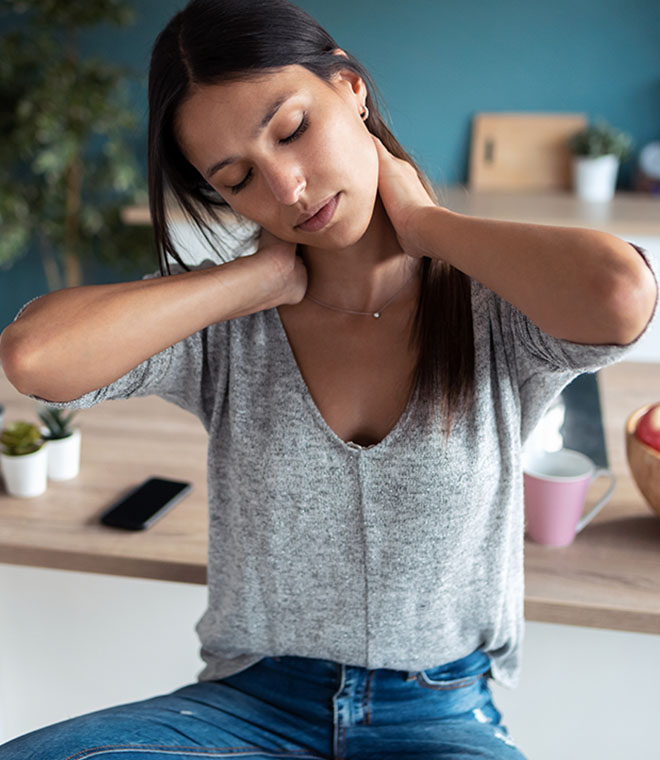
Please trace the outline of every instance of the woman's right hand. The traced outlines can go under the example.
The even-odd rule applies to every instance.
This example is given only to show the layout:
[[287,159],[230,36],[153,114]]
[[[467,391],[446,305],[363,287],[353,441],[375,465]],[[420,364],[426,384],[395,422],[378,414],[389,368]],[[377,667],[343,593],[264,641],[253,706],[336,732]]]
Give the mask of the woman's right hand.
[[272,270],[275,280],[276,294],[276,305],[299,303],[304,297],[307,288],[308,278],[306,267],[301,257],[296,254],[297,244],[281,240],[262,227],[260,235],[258,249],[254,256],[268,263]]
[[293,243],[287,243],[264,231],[257,252],[222,264],[167,276],[117,283],[66,288],[43,295],[30,304],[0,335],[0,361],[9,380],[19,392],[55,401],[68,401],[113,382],[148,358],[209,325],[255,313],[282,304],[295,304],[303,299],[307,286],[307,270]]

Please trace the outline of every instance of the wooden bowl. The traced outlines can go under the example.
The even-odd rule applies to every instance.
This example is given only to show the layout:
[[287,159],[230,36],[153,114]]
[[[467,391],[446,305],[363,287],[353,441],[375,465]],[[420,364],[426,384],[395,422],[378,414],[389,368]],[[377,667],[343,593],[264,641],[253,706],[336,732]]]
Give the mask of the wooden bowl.
[[628,464],[636,484],[651,508],[660,516],[660,453],[638,439],[634,434],[639,420],[643,415],[653,404],[648,404],[633,412],[628,418],[626,424],[626,451]]

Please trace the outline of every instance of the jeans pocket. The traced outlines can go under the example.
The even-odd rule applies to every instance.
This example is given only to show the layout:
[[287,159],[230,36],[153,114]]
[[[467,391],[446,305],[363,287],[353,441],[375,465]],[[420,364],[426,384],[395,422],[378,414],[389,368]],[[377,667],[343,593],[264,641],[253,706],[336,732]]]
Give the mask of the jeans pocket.
[[462,659],[416,673],[416,680],[419,685],[426,688],[441,691],[454,691],[467,688],[478,683],[483,679],[485,683],[490,674],[490,658],[482,650],[478,649]]
[[461,678],[444,678],[440,679],[434,678],[430,678],[427,671],[421,671],[416,674],[417,683],[426,688],[443,691],[451,691],[466,688],[477,683],[486,676],[482,674]]

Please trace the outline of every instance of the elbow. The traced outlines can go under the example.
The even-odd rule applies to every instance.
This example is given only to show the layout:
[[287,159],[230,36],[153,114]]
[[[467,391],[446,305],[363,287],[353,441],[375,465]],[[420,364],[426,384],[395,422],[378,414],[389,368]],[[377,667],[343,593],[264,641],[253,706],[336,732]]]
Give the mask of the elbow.
[[0,363],[7,378],[17,391],[25,396],[31,393],[29,379],[29,367],[32,363],[25,342],[16,335],[15,322],[4,329],[0,335]]
[[614,307],[620,329],[617,343],[621,345],[628,345],[636,341],[646,329],[654,315],[658,300],[658,287],[651,272],[643,261],[642,268],[633,278],[625,278],[617,286],[612,288]]

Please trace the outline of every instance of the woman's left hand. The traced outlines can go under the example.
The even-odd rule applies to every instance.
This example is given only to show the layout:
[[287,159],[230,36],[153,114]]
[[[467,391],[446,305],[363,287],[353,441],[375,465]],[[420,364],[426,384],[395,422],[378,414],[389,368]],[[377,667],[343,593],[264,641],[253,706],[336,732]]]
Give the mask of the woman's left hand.
[[415,169],[410,163],[393,155],[376,136],[372,135],[378,153],[379,169],[378,190],[385,209],[395,230],[402,249],[409,255],[418,258],[428,254],[421,247],[419,231],[420,209],[436,206],[421,182]]

